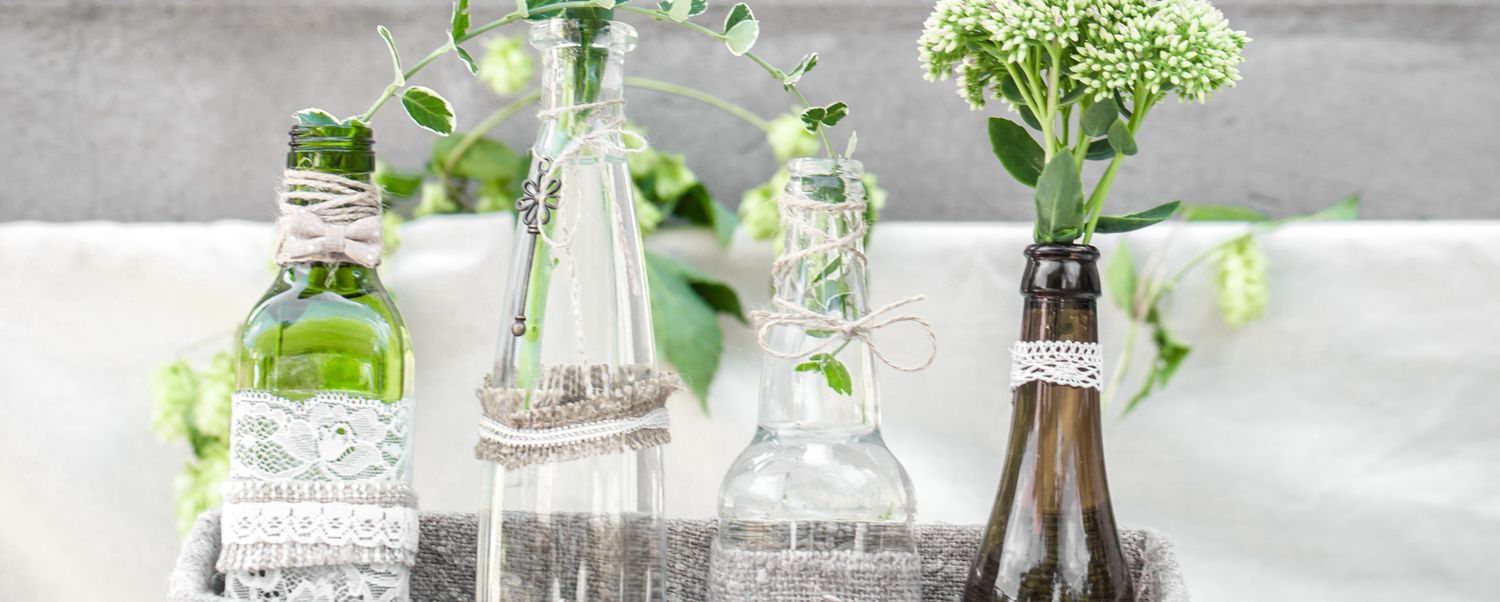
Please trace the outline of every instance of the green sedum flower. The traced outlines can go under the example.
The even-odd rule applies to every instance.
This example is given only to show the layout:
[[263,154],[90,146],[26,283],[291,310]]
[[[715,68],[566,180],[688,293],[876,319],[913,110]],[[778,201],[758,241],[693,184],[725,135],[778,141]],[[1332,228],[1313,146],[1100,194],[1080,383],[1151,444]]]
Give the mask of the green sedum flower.
[[1242,326],[1263,316],[1269,303],[1268,258],[1260,248],[1255,237],[1247,234],[1227,244],[1215,257],[1217,271],[1215,280],[1219,295],[1219,304],[1224,319],[1229,326],[1237,327]]
[[919,58],[925,68],[927,80],[934,81],[956,76],[960,95],[976,110],[984,107],[991,92],[1008,73],[1006,64],[1026,61],[1038,50],[1048,45],[1070,46],[1078,42],[1086,8],[1094,0],[941,0],[926,21],[919,42]]
[[781,169],[766,183],[746,191],[742,196],[739,212],[741,222],[747,233],[752,239],[760,241],[773,240],[779,241],[781,230],[779,210],[776,198],[789,182],[790,177],[786,169]]
[[1071,73],[1076,80],[1088,86],[1096,98],[1101,99],[1117,94],[1129,98],[1136,94],[1160,95],[1167,91],[1175,91],[1181,100],[1206,101],[1213,91],[1232,86],[1241,78],[1237,67],[1243,60],[1242,51],[1251,39],[1242,31],[1232,30],[1221,12],[1204,0],[1163,0],[1152,2],[1140,0],[1093,0],[1085,39],[1078,49]]
[[488,42],[486,54],[480,59],[477,77],[498,94],[504,96],[515,94],[525,89],[535,76],[534,59],[525,48],[525,43],[519,37],[499,36]]

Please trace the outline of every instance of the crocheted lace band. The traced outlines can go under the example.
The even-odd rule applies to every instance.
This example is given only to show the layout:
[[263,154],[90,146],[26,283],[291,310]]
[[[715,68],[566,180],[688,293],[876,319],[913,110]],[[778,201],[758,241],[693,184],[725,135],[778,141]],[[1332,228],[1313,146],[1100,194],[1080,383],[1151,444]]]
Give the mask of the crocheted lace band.
[[279,265],[302,262],[353,263],[372,269],[379,264],[383,248],[384,228],[380,189],[371,184],[336,175],[313,171],[285,170],[279,194],[281,216],[277,222],[279,239],[275,259]]
[[1012,391],[1024,384],[1035,381],[1082,388],[1102,389],[1102,348],[1098,343],[1069,341],[1017,341],[1011,349],[1012,359],[1010,387]]
[[595,366],[555,366],[547,369],[542,385],[535,390],[503,389],[490,386],[489,379],[477,392],[483,411],[475,453],[477,458],[498,463],[511,470],[533,464],[565,461],[626,450],[638,450],[670,442],[669,420],[665,404],[668,397],[680,387],[680,381],[675,375],[640,366],[621,367]]

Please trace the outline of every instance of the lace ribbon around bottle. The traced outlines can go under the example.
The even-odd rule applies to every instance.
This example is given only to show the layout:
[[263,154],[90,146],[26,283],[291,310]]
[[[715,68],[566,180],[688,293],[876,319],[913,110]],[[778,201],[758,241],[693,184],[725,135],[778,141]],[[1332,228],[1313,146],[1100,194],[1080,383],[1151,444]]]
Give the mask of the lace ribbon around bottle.
[[338,393],[321,393],[299,401],[252,389],[233,394],[230,448],[231,481],[225,486],[219,569],[226,573],[226,595],[235,600],[281,599],[342,602],[361,600],[405,600],[409,569],[416,559],[419,530],[415,495],[410,485],[410,425],[414,404],[409,398],[390,403]]
[[488,381],[476,392],[483,410],[476,449],[476,458],[498,463],[510,469],[548,462],[560,462],[579,458],[661,445],[670,441],[669,420],[665,402],[680,386],[680,380],[672,373],[660,373],[644,367],[616,367],[596,365],[591,367],[575,366],[555,366],[548,369],[540,387],[528,390],[492,387]]
[[401,565],[330,566],[243,570],[231,571],[225,575],[225,595],[233,600],[271,600],[279,602],[401,602],[409,599],[409,568]]
[[1103,359],[1102,348],[1098,343],[1070,341],[1018,341],[1011,348],[1012,361],[1009,387],[1012,391],[1024,384],[1035,381],[1082,388],[1102,389],[1102,369]]

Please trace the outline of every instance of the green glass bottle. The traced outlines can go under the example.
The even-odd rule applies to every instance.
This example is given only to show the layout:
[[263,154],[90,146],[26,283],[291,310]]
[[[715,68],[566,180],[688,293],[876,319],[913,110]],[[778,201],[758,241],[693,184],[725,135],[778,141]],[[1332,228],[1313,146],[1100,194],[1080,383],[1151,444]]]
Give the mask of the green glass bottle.
[[[240,331],[237,358],[237,388],[266,391],[292,399],[305,399],[321,392],[337,392],[395,402],[410,394],[413,378],[410,342],[398,309],[381,282],[376,269],[352,263],[295,263],[282,265],[272,285],[252,311]],[[332,174],[368,183],[375,166],[371,129],[357,125],[297,127],[292,130],[287,168]]]
[[408,600],[410,566],[416,557],[418,525],[410,464],[413,374],[412,348],[399,311],[376,273],[382,242],[380,190],[370,183],[375,164],[371,129],[361,124],[293,127],[281,200],[276,277],[239,330],[235,354],[236,382],[232,412],[230,482],[226,485],[219,567],[225,574],[225,595],[231,600],[314,599],[341,602],[360,600]]

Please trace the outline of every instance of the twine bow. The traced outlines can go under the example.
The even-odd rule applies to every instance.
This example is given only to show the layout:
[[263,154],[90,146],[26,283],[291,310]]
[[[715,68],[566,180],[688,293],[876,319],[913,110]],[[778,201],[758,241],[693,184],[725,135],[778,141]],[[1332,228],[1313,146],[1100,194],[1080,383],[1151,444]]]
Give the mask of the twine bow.
[[[899,308],[925,299],[925,295],[916,295],[880,307],[855,320],[818,312],[778,296],[773,299],[773,310],[752,312],[752,318],[758,324],[756,340],[765,352],[783,359],[799,359],[830,351],[845,341],[859,339],[879,361],[899,371],[914,372],[930,367],[938,350],[936,334],[928,321],[914,314],[889,315]],[[802,237],[809,243],[776,259],[772,272],[778,286],[787,286],[796,276],[797,265],[804,259],[815,254],[838,253],[846,263],[866,264],[867,258],[860,248],[868,227],[864,215],[868,203],[849,192],[847,185],[843,202],[824,202],[784,195],[777,199],[783,224],[790,237]],[[901,323],[912,323],[923,329],[929,341],[928,353],[922,361],[908,365],[897,363],[884,354],[873,338],[874,331]],[[783,325],[799,327],[805,330],[830,332],[841,336],[828,338],[811,348],[788,352],[775,349],[769,340],[774,327]],[[817,225],[814,220],[819,213],[832,215],[845,214],[845,220],[853,224],[846,233],[836,235]]]
[[278,220],[279,243],[275,259],[281,265],[303,262],[350,262],[369,268],[379,265],[383,244],[383,226],[380,191],[376,186],[336,175],[311,171],[285,170],[279,197],[281,216]]

